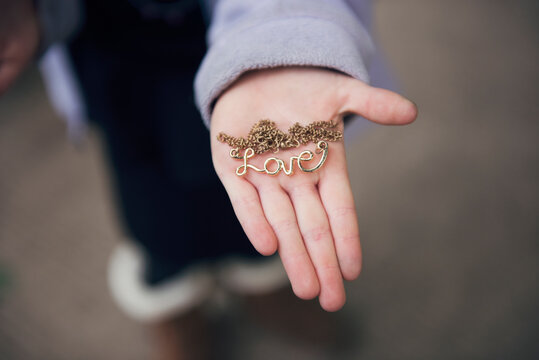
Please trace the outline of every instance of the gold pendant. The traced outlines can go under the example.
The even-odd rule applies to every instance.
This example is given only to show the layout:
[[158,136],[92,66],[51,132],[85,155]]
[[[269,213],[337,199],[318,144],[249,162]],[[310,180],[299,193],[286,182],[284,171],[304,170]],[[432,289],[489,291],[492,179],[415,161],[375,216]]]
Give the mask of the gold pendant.
[[[297,156],[290,157],[288,170],[284,161],[274,157],[268,158],[264,163],[264,167],[261,169],[251,164],[248,164],[248,159],[252,158],[255,154],[255,151],[251,148],[247,148],[241,156],[239,149],[235,148],[230,151],[230,156],[236,159],[243,160],[243,164],[236,169],[236,173],[238,176],[242,176],[246,174],[249,168],[250,168],[258,172],[264,172],[269,175],[277,175],[282,170],[287,175],[292,175],[294,170],[294,163],[295,161],[302,172],[313,172],[319,169],[323,165],[327,158],[329,145],[326,141],[319,141],[317,144],[317,149],[314,151],[318,154],[322,153],[321,158],[317,165],[312,168],[305,168],[302,164],[302,162],[313,160],[314,156],[313,151],[306,150],[302,152]],[[272,163],[275,163],[276,167],[272,170]]]

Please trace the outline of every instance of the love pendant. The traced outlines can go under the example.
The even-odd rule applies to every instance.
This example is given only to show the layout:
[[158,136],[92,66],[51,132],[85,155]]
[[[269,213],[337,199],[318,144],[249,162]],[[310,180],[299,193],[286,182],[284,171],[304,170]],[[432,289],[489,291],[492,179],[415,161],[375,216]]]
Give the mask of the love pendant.
[[[315,121],[307,125],[294,124],[285,132],[277,128],[276,123],[267,119],[263,119],[257,122],[251,129],[247,137],[237,137],[221,132],[217,135],[217,140],[232,147],[229,155],[235,159],[242,160],[243,164],[236,169],[236,174],[243,177],[249,169],[270,175],[276,175],[282,171],[287,175],[293,175],[295,163],[302,172],[313,172],[322,167],[328,156],[328,141],[340,141],[343,137],[342,132],[338,130],[339,121]],[[282,149],[296,148],[311,142],[317,144],[316,154],[321,154],[321,158],[313,168],[305,163],[314,159],[315,155],[312,151],[306,150],[297,155],[290,158],[287,166],[283,160],[275,157],[268,158],[261,169],[248,162],[253,156],[273,151],[277,152]]]
[[305,150],[296,156],[292,156],[289,160],[289,164],[288,168],[283,160],[273,157],[268,158],[264,163],[264,167],[260,168],[248,163],[248,160],[255,155],[255,151],[251,148],[247,148],[242,156],[239,149],[235,148],[230,151],[230,156],[235,159],[243,160],[243,164],[236,169],[236,173],[239,177],[245,175],[249,168],[257,172],[264,172],[269,175],[277,175],[282,170],[287,175],[292,175],[294,171],[294,164],[296,163],[300,170],[304,172],[313,172],[321,168],[327,158],[329,145],[326,141],[319,141],[317,144],[316,154],[322,154],[320,159],[316,166],[309,168],[305,167],[302,163],[312,160],[314,157],[313,151]]

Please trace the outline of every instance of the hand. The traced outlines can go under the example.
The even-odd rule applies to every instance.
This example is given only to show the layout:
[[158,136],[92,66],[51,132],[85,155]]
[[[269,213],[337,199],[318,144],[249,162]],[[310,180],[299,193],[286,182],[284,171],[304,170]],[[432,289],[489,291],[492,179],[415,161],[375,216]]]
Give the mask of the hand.
[[34,8],[31,0],[0,0],[0,95],[2,95],[22,71],[33,57],[37,49],[39,41],[39,36],[38,23]]
[[[300,298],[309,299],[319,296],[320,305],[327,311],[336,311],[344,305],[345,295],[343,280],[353,280],[360,274],[361,254],[355,206],[348,176],[343,142],[330,142],[328,158],[323,167],[313,173],[302,173],[297,167],[290,177],[281,172],[276,176],[250,171],[241,177],[236,175],[235,170],[242,162],[229,156],[230,146],[217,141],[218,132],[245,137],[253,125],[261,119],[271,119],[284,132],[296,122],[305,125],[315,121],[337,120],[342,131],[342,116],[351,113],[359,114],[372,121],[384,124],[408,124],[416,118],[417,110],[414,104],[397,94],[386,90],[371,87],[362,82],[336,72],[319,68],[305,68],[292,67],[257,71],[245,75],[228,89],[217,101],[211,120],[211,141],[214,166],[227,191],[239,221],[252,244],[261,254],[268,255],[278,251],[295,293]],[[265,159],[272,156],[280,158],[288,165],[288,159],[306,149],[315,150],[316,143],[272,154],[257,155],[248,161],[261,169]]]

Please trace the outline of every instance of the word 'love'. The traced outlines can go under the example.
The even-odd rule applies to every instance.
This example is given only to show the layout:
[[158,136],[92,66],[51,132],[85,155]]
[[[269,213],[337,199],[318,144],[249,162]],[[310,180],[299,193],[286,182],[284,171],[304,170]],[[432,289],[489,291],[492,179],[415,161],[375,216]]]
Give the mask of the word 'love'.
[[246,174],[249,168],[258,172],[264,172],[269,175],[277,175],[282,170],[287,175],[292,175],[294,170],[294,163],[296,162],[300,170],[304,172],[313,172],[319,169],[323,165],[327,158],[328,154],[328,143],[325,141],[319,141],[317,145],[318,149],[316,151],[317,154],[323,153],[317,165],[312,168],[306,168],[302,163],[313,159],[314,155],[312,151],[306,150],[302,152],[297,156],[290,157],[288,170],[283,160],[273,157],[267,159],[264,163],[264,167],[261,169],[251,164],[248,164],[248,159],[252,158],[255,154],[254,150],[251,147],[246,149],[243,155],[240,155],[239,149],[235,148],[230,151],[230,156],[233,158],[243,160],[243,164],[236,169],[236,173],[238,176],[242,176]]

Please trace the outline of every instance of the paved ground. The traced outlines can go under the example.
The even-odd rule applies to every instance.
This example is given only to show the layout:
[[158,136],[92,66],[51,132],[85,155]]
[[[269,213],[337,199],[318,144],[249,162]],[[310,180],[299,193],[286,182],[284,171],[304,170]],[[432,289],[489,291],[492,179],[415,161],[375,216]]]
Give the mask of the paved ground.
[[[350,284],[348,305],[341,315],[353,324],[347,348],[332,357],[317,348],[308,349],[265,334],[233,311],[220,322],[228,341],[222,358],[239,359],[522,359],[539,357],[537,335],[539,330],[538,201],[539,48],[538,7],[534,1],[497,1],[385,0],[377,2],[378,35],[408,95],[420,105],[421,116],[415,125],[405,128],[372,127],[349,148],[353,184],[359,210],[365,261],[364,272],[360,280]],[[105,281],[105,267],[108,254],[121,233],[115,220],[97,134],[92,134],[82,152],[66,143],[63,126],[48,106],[35,70],[30,70],[0,104],[0,358],[12,360],[83,359],[147,359],[149,348],[144,329],[118,313],[108,296]]]

